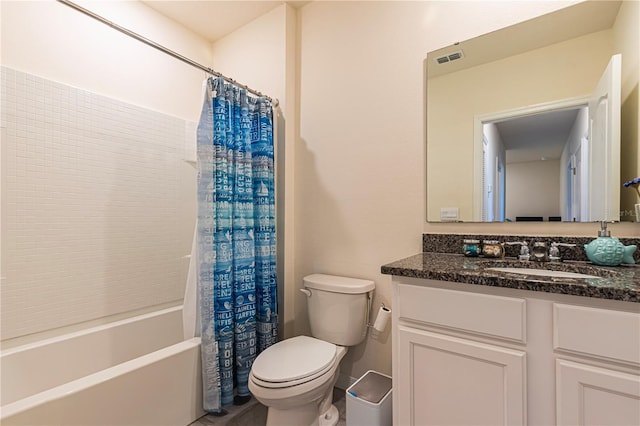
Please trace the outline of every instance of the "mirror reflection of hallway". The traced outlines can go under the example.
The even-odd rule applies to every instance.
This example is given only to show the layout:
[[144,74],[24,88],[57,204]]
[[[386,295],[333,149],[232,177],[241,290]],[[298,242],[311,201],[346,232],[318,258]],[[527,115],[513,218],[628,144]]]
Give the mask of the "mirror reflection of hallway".
[[[563,220],[585,221],[589,212],[591,221],[605,219],[590,211],[599,206],[610,220],[631,219],[637,194],[620,188],[624,182],[638,175],[638,31],[638,2],[625,0],[620,2],[582,2],[544,16],[429,52],[425,60],[426,74],[426,212],[428,222],[446,221],[441,212],[456,208],[459,213],[456,219],[462,222],[481,222],[484,207],[481,189],[482,139],[475,139],[477,134],[482,134],[481,123],[477,125],[476,117],[496,119],[495,113],[542,105],[564,99],[579,99],[586,106],[612,56],[622,54],[622,78],[620,128],[620,171],[616,181],[609,182],[608,188],[618,190],[620,202],[613,202],[614,192],[598,195],[599,205],[587,205],[577,196],[566,198],[570,191],[580,194],[582,182],[577,174],[573,181],[565,179],[556,183],[563,193],[557,215]],[[443,64],[436,61],[440,56],[459,50],[464,52],[463,59]],[[579,170],[581,160],[586,155],[576,155],[572,169]],[[519,217],[537,217],[540,213],[524,211]],[[568,159],[563,159],[563,176],[567,177]],[[608,160],[601,157],[595,166],[608,165]],[[515,218],[505,206],[505,220]],[[514,200],[509,194],[505,193],[505,205]],[[509,192],[509,178],[507,174],[505,191]],[[510,173],[507,165],[504,173]]]
[[[579,170],[572,157],[579,154],[581,142],[588,134],[588,116],[586,104],[564,109],[556,109],[528,115],[519,115],[494,121],[483,122],[483,208],[487,208],[483,215],[483,221],[549,221],[559,216],[564,220],[580,220],[579,213],[581,194],[575,184],[571,186],[572,176],[587,174],[588,163],[580,163],[586,165],[585,170]],[[576,201],[577,208],[562,211],[561,195]],[[562,179],[566,179],[568,184],[562,185]],[[498,209],[500,205],[504,206],[503,210]]]
[[618,183],[620,166],[620,115],[621,55],[613,55],[594,92],[588,98],[564,100],[492,114],[475,118],[481,125],[481,133],[476,135],[476,144],[482,144],[480,169],[475,193],[482,196],[481,221],[572,221],[619,220],[619,188]]

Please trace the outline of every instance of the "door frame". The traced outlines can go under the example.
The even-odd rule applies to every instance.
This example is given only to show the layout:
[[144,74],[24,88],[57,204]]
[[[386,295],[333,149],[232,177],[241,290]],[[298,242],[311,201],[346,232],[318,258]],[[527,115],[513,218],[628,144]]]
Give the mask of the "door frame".
[[588,107],[590,96],[581,96],[577,97],[563,99],[490,113],[477,115],[474,116],[474,140],[473,144],[474,148],[473,211],[473,221],[478,222],[482,220],[482,201],[483,197],[482,178],[482,158],[483,124],[494,122],[547,112],[568,109],[575,109],[581,107]]

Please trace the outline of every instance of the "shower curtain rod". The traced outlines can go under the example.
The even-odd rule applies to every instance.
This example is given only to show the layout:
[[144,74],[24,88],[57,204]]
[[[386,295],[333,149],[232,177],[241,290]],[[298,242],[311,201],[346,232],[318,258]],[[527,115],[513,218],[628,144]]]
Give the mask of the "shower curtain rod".
[[252,89],[245,85],[239,83],[233,79],[226,76],[212,69],[198,63],[182,55],[136,33],[112,22],[95,13],[92,12],[68,0],[56,0],[59,2],[103,23],[120,32],[146,44],[158,50],[175,58],[192,66],[200,69],[209,74],[222,78],[226,81],[238,86],[257,96],[265,98],[272,103],[274,108],[278,105],[279,101],[268,96],[256,90]]

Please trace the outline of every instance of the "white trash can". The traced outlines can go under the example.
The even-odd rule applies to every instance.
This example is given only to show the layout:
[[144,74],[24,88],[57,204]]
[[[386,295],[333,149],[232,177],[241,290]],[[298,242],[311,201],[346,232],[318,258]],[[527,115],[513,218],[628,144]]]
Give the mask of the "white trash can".
[[346,390],[346,426],[392,426],[392,381],[391,377],[369,369],[365,374]]

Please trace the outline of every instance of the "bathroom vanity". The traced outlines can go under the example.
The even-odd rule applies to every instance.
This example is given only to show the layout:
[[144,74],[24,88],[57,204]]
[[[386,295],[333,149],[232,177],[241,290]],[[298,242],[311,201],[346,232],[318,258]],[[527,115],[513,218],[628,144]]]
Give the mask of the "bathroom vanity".
[[[569,424],[640,425],[640,266],[601,268],[582,262],[551,264],[519,263],[515,260],[471,258],[456,254],[426,252],[383,266],[382,273],[393,275],[393,425],[483,424],[488,425],[564,425]],[[539,272],[548,270],[567,271],[591,275],[596,278],[563,277],[504,272],[490,269],[498,265],[515,266],[519,265]]]

